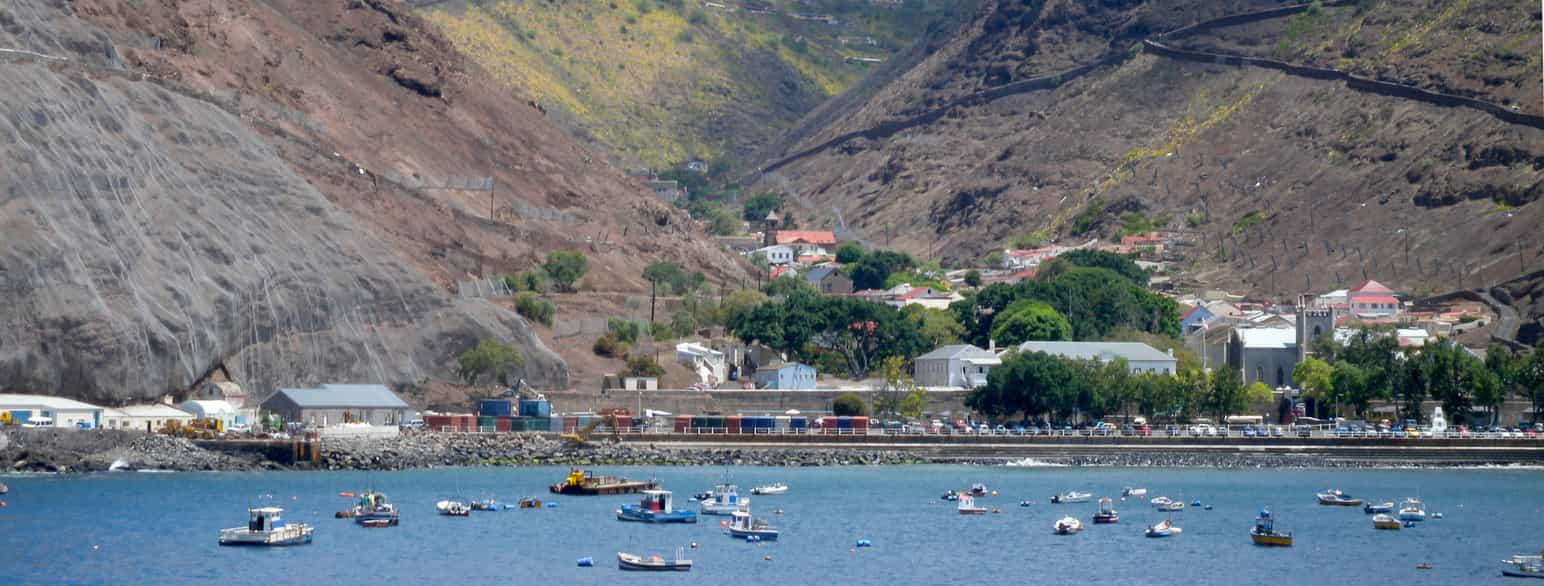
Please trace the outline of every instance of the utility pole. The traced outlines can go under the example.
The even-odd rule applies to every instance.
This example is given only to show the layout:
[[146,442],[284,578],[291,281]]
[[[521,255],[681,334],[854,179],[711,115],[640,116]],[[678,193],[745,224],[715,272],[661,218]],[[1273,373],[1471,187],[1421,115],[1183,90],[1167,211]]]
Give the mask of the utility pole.
[[496,180],[489,176],[490,211],[489,220],[496,220],[495,194],[496,188]]
[[651,279],[651,296],[650,319],[651,324],[655,322],[655,311],[656,299],[657,281]]

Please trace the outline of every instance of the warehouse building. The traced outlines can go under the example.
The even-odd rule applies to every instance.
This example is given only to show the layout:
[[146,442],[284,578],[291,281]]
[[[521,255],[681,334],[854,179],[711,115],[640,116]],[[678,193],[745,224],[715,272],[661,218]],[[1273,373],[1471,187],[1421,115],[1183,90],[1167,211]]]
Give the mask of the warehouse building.
[[396,426],[405,422],[411,407],[384,385],[374,384],[325,384],[318,388],[283,388],[262,403],[262,409],[278,415],[286,422],[299,422],[311,427],[323,427],[344,423],[366,423],[378,426]]
[[71,428],[96,428],[102,425],[103,408],[66,398],[38,395],[16,394],[0,394],[0,413],[6,414],[9,421],[14,424]]

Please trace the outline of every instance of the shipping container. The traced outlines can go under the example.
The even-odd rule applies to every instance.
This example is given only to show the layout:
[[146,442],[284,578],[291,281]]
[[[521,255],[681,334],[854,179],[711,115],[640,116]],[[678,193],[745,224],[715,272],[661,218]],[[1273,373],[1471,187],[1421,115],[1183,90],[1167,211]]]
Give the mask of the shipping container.
[[550,402],[546,400],[524,399],[519,400],[519,415],[523,417],[551,417],[551,409]]
[[503,417],[508,417],[512,415],[510,400],[500,399],[486,399],[480,401],[478,413],[480,416]]
[[782,432],[789,429],[791,420],[789,416],[776,416],[775,421],[774,430],[778,432]]
[[437,415],[428,415],[423,417],[426,429],[434,431],[453,431],[456,424],[455,418],[451,416]]
[[740,416],[728,416],[723,419],[725,419],[725,425],[727,433],[734,434],[739,434],[742,430],[742,421],[753,418],[744,418]]
[[850,430],[852,427],[852,417],[848,416],[841,416],[837,418],[837,429],[842,430]]
[[679,415],[674,417],[674,431],[677,433],[684,433],[690,430],[694,418],[689,415]]
[[790,416],[789,421],[789,428],[801,432],[808,429],[808,418],[805,416]]
[[562,432],[564,433],[575,433],[579,427],[579,419],[575,416],[565,416],[561,418]]
[[690,429],[694,431],[704,428],[706,425],[706,418],[701,416],[691,416],[690,421]]
[[724,417],[720,416],[710,416],[705,418],[705,427],[714,432],[721,432],[725,427]]
[[866,433],[869,427],[869,418],[865,416],[853,416],[851,426],[854,432],[859,434]]
[[494,428],[496,432],[506,433],[512,431],[512,417],[497,417],[495,420],[495,424]]
[[837,433],[838,425],[838,418],[833,416],[825,416],[827,417],[822,417],[818,420],[821,433]]

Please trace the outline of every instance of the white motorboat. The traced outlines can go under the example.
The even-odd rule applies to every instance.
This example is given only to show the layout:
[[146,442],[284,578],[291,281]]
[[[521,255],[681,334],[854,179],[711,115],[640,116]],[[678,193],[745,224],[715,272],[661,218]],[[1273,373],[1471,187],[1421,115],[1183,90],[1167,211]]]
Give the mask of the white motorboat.
[[219,546],[285,546],[311,543],[313,528],[305,523],[288,524],[281,521],[282,508],[277,507],[249,508],[249,524],[244,527],[222,529],[219,534]]
[[678,551],[676,559],[667,559],[657,555],[646,557],[628,553],[618,552],[618,559],[619,569],[631,571],[689,571],[693,564],[692,560],[682,558],[682,554]]
[[1139,488],[1125,487],[1122,492],[1122,497],[1132,497],[1136,498],[1145,497],[1148,492],[1146,488]]
[[957,504],[957,510],[959,514],[966,515],[972,515],[983,514],[989,511],[987,508],[975,505],[974,497],[967,494],[963,494],[958,497]]
[[985,484],[981,483],[973,483],[970,488],[969,493],[973,496],[979,497],[988,495],[988,490]]
[[789,489],[786,484],[780,482],[772,484],[756,487],[752,490],[752,495],[779,495],[787,493]]
[[1164,496],[1160,496],[1150,500],[1150,504],[1157,510],[1163,510],[1167,506],[1173,502],[1169,497]]
[[1146,537],[1153,538],[1159,538],[1168,537],[1182,533],[1182,528],[1174,526],[1171,519],[1166,519],[1150,526],[1145,531]]
[[1064,494],[1051,497],[1051,503],[1056,504],[1079,503],[1088,502],[1092,497],[1092,493],[1084,492],[1072,491]]
[[1372,520],[1375,529],[1388,530],[1398,530],[1402,527],[1400,521],[1390,514],[1384,513],[1373,514]]
[[736,485],[716,485],[713,490],[707,493],[708,498],[700,501],[699,506],[702,515],[730,515],[741,509],[742,505],[748,505],[751,499],[739,497]]
[[779,531],[764,520],[753,518],[748,509],[733,511],[728,528],[728,532],[731,537],[753,541],[774,541],[778,539]]
[[465,517],[470,515],[471,507],[467,504],[459,500],[441,500],[436,503],[436,511],[439,515]]
[[1418,522],[1426,520],[1426,514],[1423,503],[1419,499],[1411,497],[1404,500],[1398,512],[1398,517],[1401,521],[1412,522]]
[[1057,521],[1054,526],[1054,532],[1058,535],[1068,535],[1079,532],[1083,529],[1083,524],[1076,517],[1067,516]]

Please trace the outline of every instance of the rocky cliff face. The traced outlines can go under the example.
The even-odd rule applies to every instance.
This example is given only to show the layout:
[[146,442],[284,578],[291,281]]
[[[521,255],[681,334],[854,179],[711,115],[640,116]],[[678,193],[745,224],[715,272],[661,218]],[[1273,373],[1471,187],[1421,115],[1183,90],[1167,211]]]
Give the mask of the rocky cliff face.
[[1509,112],[1544,114],[1536,57],[1521,57],[1514,46],[1537,41],[1538,10],[1504,1],[1333,3],[1165,39],[1162,33],[1227,15],[1288,7],[1282,2],[984,1],[975,16],[927,58],[844,112],[822,112],[828,123],[791,138],[781,154],[765,157],[769,183],[790,187],[816,218],[834,206],[872,242],[966,263],[1022,234],[1044,227],[1065,239],[1114,238],[1126,227],[1150,224],[1184,233],[1176,260],[1192,280],[1282,294],[1349,284],[1369,276],[1414,291],[1438,291],[1502,280],[1544,262],[1544,241],[1532,235],[1544,217],[1544,130],[1469,107],[1452,107],[1371,91],[1306,71],[1179,59],[1142,48],[1142,40],[1159,39],[1175,47],[1334,69],[1366,78],[1492,103]]
[[[20,0],[0,6],[0,58],[0,156],[6,161],[0,189],[0,389],[68,395],[108,403],[145,399],[186,388],[220,366],[261,397],[273,387],[345,380],[408,383],[454,376],[454,357],[483,338],[512,342],[526,359],[518,376],[539,387],[567,387],[567,369],[517,315],[486,300],[453,295],[455,281],[534,268],[547,249],[581,249],[591,257],[587,289],[642,290],[641,265],[665,254],[719,278],[739,272],[736,260],[706,243],[685,215],[659,203],[529,107],[508,97],[399,4],[377,0],[177,2]],[[491,193],[471,178],[492,177]]]

